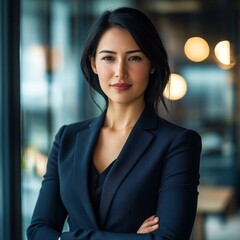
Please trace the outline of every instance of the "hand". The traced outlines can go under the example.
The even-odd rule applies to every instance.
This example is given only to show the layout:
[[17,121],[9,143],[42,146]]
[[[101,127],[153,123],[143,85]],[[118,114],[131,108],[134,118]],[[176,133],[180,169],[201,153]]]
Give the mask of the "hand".
[[137,232],[139,234],[149,233],[154,231],[158,229],[159,227],[159,223],[160,219],[154,215],[146,219],[140,227]]

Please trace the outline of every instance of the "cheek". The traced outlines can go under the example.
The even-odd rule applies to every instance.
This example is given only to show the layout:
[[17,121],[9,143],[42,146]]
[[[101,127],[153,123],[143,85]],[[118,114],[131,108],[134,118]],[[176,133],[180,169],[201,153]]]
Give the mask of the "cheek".
[[112,78],[112,74],[110,70],[108,69],[110,68],[104,67],[106,68],[102,68],[98,69],[98,76],[99,82],[101,89],[105,92],[108,88],[110,82]]
[[138,80],[140,84],[140,81],[143,85],[147,85],[148,84],[149,76],[149,69],[139,68],[138,69],[137,68],[135,72],[134,70],[134,76],[137,82]]
[[107,81],[111,78],[112,74],[112,72],[111,68],[110,68],[106,66],[102,66],[97,69],[98,73],[99,80],[100,82],[104,81],[103,82]]

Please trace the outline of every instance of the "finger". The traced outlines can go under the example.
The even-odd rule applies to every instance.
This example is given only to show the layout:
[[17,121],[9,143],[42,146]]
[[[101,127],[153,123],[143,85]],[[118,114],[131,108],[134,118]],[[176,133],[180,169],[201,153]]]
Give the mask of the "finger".
[[147,218],[144,222],[144,223],[152,220],[155,218],[155,215],[150,216],[152,217]]
[[145,232],[146,231],[148,232],[151,227],[155,228],[154,226],[158,224],[159,220],[159,218],[157,217],[153,217],[155,218],[151,218],[151,220],[145,221],[140,227],[138,231],[141,232],[139,231],[143,232],[143,231]]
[[155,231],[159,228],[159,224],[154,224],[156,225],[152,225],[144,228],[140,228],[137,233],[144,234],[145,233],[149,233]]
[[146,227],[154,225],[159,222],[159,218],[158,217],[154,217],[152,218],[151,216],[151,218],[144,222],[141,227]]

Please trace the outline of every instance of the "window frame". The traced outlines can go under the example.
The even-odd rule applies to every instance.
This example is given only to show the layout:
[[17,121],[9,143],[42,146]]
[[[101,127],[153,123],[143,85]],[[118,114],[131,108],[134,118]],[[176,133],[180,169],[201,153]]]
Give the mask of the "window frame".
[[21,166],[20,133],[20,58],[19,50],[20,36],[20,0],[1,0],[0,5],[0,47],[1,51],[0,58],[0,111],[1,115],[0,120],[0,239],[12,239],[21,240],[22,238],[21,201]]

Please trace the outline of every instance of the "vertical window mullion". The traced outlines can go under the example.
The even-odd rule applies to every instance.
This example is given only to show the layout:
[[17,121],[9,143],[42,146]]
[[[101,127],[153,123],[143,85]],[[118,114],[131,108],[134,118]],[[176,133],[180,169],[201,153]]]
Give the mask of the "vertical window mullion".
[[0,239],[14,239],[18,240],[22,239],[21,224],[21,173],[20,169],[21,164],[20,145],[20,90],[19,67],[19,15],[20,15],[19,0],[2,0],[0,4],[1,13],[0,16],[0,22],[1,26],[0,31],[0,50],[1,48],[0,58],[0,108],[0,187]]

